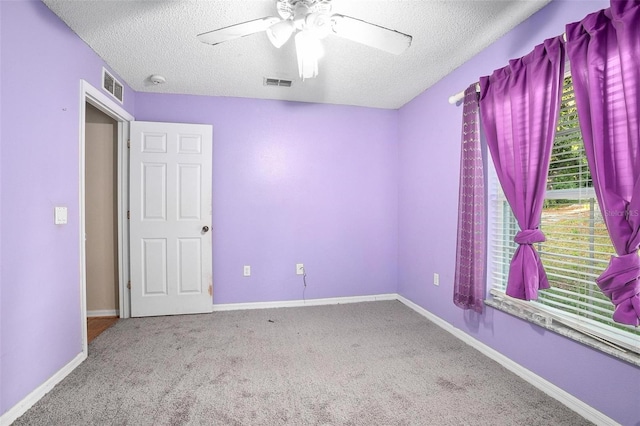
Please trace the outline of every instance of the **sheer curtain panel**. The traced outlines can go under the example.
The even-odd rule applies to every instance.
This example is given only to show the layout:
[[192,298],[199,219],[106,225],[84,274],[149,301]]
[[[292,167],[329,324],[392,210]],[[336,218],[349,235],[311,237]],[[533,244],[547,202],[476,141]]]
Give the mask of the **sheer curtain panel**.
[[640,245],[640,101],[638,89],[640,82],[640,3],[629,1],[611,1],[611,8],[588,15],[583,21],[567,25],[567,51],[572,69],[578,115],[588,162],[601,212],[617,255],[612,257],[607,268],[596,280],[599,287],[615,306],[613,318],[616,322],[636,326],[640,325],[640,259],[638,252]]
[[454,280],[454,304],[463,309],[470,309],[482,313],[485,288],[486,237],[485,182],[482,151],[480,143],[478,94],[475,83],[465,90],[464,94],[460,173],[458,222],[455,279]]
[[510,61],[508,66],[497,70],[491,75],[480,78],[480,115],[487,142],[501,186],[520,228],[514,239],[518,246],[511,261],[507,283],[506,294],[512,297],[527,300],[537,299],[539,289],[549,288],[549,283],[539,256],[533,244],[545,241],[545,236],[539,228],[552,147],[560,104],[565,57],[563,40],[560,36],[545,41],[526,56]]

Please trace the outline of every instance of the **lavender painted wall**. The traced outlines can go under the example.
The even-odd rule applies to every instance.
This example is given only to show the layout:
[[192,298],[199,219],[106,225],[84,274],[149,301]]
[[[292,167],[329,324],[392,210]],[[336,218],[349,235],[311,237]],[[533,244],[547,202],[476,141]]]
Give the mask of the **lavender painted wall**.
[[[524,55],[545,39],[563,33],[566,23],[580,20],[589,13],[607,7],[608,1],[555,1],[399,110],[399,233],[398,292],[448,322],[625,425],[640,424],[640,369],[488,307],[484,316],[462,311],[452,304],[454,271],[460,146],[461,108],[447,105],[448,97],[466,88],[469,84],[507,64],[509,59]],[[433,272],[440,272],[440,287],[432,285]]]
[[[2,58],[0,75],[2,91],[1,102],[2,115],[1,138],[0,201],[2,265],[0,275],[1,306],[0,311],[0,414],[5,412],[53,375],[82,351],[80,307],[79,210],[79,138],[80,78],[100,88],[103,61],[41,2],[1,2],[0,6],[0,38]],[[68,206],[69,224],[62,226],[53,225],[53,206]],[[133,110],[134,93],[125,86],[125,109]]]
[[[141,120],[207,123],[214,126],[214,235],[214,303],[226,303],[301,299],[302,280],[293,273],[295,263],[304,262],[308,273],[307,299],[398,292],[624,424],[639,423],[640,370],[490,308],[481,316],[463,313],[452,304],[459,147],[460,109],[447,105],[447,97],[548,37],[563,32],[563,25],[607,5],[605,1],[554,3],[398,111],[256,100],[169,95],[137,94],[125,87],[125,108]],[[0,85],[1,91],[0,174],[0,415],[53,375],[81,351],[79,296],[78,152],[79,80],[83,79],[100,88],[102,61],[40,2],[0,2]],[[69,206],[69,225],[53,226],[52,211],[55,205]],[[431,283],[432,272],[441,273],[441,285],[435,288]],[[243,264],[252,265],[252,277],[241,277]],[[39,78],[44,70],[50,74],[48,79]]]
[[[231,98],[149,94],[137,93],[135,115],[138,120],[213,124],[213,237],[214,303],[230,303],[303,299],[303,277],[295,275],[295,263],[304,263],[307,274],[307,287],[304,295],[307,299],[392,293],[396,291],[397,257],[397,111],[340,106]],[[252,277],[242,277],[242,265],[251,265]]]

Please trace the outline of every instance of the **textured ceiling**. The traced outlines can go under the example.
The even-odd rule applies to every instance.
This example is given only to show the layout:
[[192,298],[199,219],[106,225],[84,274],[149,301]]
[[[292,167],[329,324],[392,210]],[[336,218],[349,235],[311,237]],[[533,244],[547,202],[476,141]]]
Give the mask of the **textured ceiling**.
[[[213,46],[198,42],[196,34],[266,16],[277,16],[274,0],[170,1],[44,0],[45,4],[90,46],[136,91],[275,99],[396,109],[402,106],[545,5],[550,0],[502,1],[451,0],[446,1],[354,0],[332,0],[333,12],[347,15],[412,35],[413,43],[409,49],[397,56],[330,35],[323,42],[326,54],[320,61],[318,78],[301,81],[298,77],[294,43],[290,40],[280,50],[273,47],[263,32]],[[266,86],[262,83],[265,77],[294,80],[291,88]],[[166,77],[166,84],[155,86],[148,79],[153,73]]]

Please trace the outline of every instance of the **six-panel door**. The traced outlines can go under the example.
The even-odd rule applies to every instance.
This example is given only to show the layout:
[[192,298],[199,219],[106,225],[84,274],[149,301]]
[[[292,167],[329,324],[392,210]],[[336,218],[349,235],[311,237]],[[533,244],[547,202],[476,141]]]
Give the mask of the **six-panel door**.
[[143,122],[133,121],[131,125],[130,150],[130,222],[131,313],[133,317],[211,312],[212,307],[211,196],[212,127],[207,125]]

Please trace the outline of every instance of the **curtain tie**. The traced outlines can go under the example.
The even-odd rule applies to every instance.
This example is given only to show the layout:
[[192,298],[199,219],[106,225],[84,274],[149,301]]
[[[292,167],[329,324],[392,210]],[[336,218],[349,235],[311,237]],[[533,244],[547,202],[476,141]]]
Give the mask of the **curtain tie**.
[[631,298],[640,294],[640,263],[640,258],[636,250],[634,252],[616,257],[612,256],[607,269],[595,280],[603,293],[609,297],[616,306]]
[[600,277],[596,278],[596,282],[605,295],[610,298],[615,307],[613,318],[616,322],[636,326],[640,326],[640,258],[636,250],[635,252],[616,257],[612,257],[607,268]]
[[546,241],[546,237],[540,229],[528,229],[526,230],[522,230],[517,233],[514,239],[515,242],[520,245],[530,245],[532,244]]

